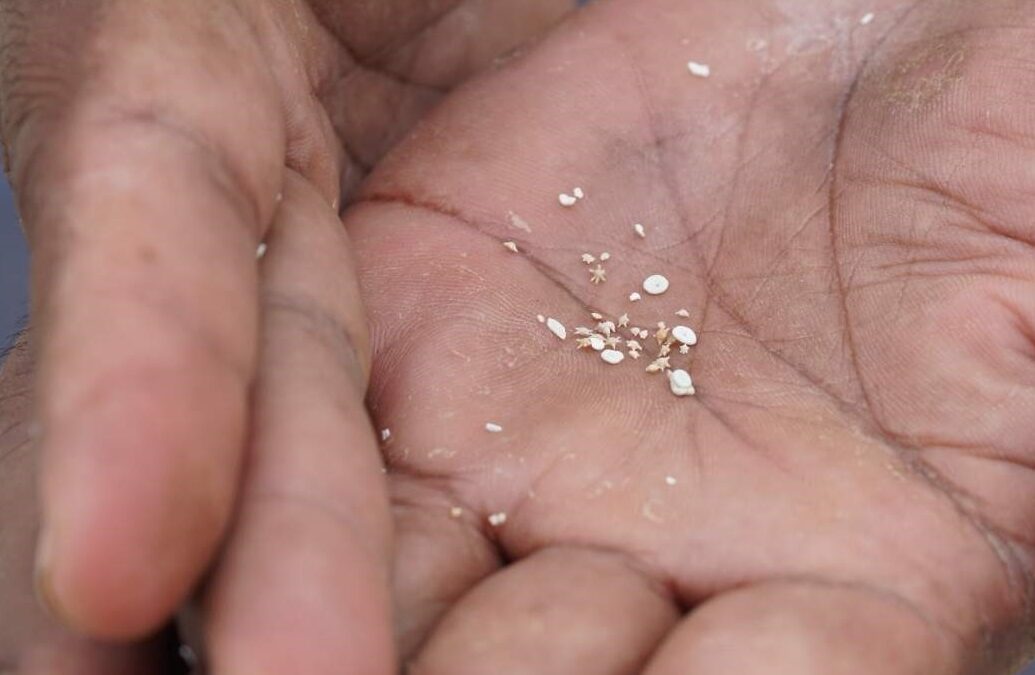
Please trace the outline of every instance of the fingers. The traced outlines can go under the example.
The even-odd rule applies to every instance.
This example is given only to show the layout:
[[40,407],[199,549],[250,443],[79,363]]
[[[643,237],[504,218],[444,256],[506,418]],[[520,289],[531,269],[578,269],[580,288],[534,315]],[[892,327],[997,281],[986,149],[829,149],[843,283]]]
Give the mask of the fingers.
[[404,659],[415,653],[438,621],[471,587],[499,568],[500,562],[496,547],[482,532],[484,517],[450,499],[445,492],[421,479],[415,479],[405,474],[390,474],[395,535],[394,548],[395,561],[393,579],[395,632],[400,654]]
[[152,675],[175,672],[176,645],[163,635],[135,645],[106,646],[72,635],[44,614],[33,595],[33,546],[38,525],[34,476],[36,457],[29,431],[30,399],[32,358],[23,338],[4,361],[0,377],[0,617],[0,675]]
[[264,336],[255,402],[254,438],[237,524],[209,590],[204,621],[211,672],[219,673],[281,674],[392,673],[394,665],[390,613],[390,523],[380,457],[363,401],[370,356],[365,324],[346,233],[337,216],[302,180],[290,176],[263,266]]
[[412,665],[413,675],[502,673],[615,674],[638,672],[657,643],[678,619],[678,610],[666,593],[617,554],[585,549],[545,549],[502,570],[473,589],[446,615]]
[[771,583],[725,593],[694,610],[666,640],[645,671],[647,675],[871,675],[934,675],[960,672],[959,647],[935,625],[899,598],[864,588],[800,583]]
[[[41,338],[38,412],[43,431],[43,530],[39,547],[39,586],[56,614],[76,628],[102,637],[132,637],[154,630],[188,592],[213,553],[234,502],[257,339],[257,280],[255,249],[272,214],[280,187],[284,137],[277,98],[253,35],[228,3],[194,0],[172,3],[149,0],[67,3],[45,0],[37,3],[5,1],[5,21],[4,134],[34,256],[34,306]],[[64,37],[68,49],[48,49]]]

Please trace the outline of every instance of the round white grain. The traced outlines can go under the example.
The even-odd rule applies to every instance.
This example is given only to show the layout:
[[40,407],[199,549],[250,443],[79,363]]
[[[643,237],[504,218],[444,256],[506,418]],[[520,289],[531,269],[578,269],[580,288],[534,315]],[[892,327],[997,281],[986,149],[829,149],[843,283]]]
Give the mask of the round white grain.
[[616,365],[620,363],[624,360],[625,356],[622,352],[615,350],[609,350],[601,351],[601,359],[612,365]]
[[673,394],[677,396],[686,396],[693,395],[695,392],[691,376],[686,370],[678,369],[669,372],[669,378],[670,388]]
[[547,318],[546,325],[550,331],[561,340],[565,340],[567,336],[567,332],[565,326],[555,319],[553,318]]
[[496,423],[490,422],[486,422],[485,427],[486,431],[493,433],[498,433],[503,431],[503,427]]
[[697,342],[697,336],[694,330],[686,326],[679,325],[672,328],[671,334],[676,340],[685,345],[694,346]]
[[646,278],[643,283],[643,287],[644,291],[651,295],[659,295],[665,293],[669,287],[669,280],[664,276],[657,273]]

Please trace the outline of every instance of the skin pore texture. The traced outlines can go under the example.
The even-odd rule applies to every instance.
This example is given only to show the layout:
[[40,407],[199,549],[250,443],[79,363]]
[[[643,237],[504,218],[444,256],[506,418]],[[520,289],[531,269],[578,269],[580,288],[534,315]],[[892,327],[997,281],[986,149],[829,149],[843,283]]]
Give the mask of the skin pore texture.
[[[1035,485],[1031,471],[1035,299],[1031,193],[1034,12],[1024,1],[614,0],[589,6],[520,54],[450,95],[377,164],[344,215],[369,325],[371,356],[367,403],[375,428],[392,430],[382,447],[392,516],[394,619],[400,660],[414,673],[679,673],[856,674],[1007,673],[1024,659],[1030,612]],[[558,339],[535,319],[542,313],[568,326],[591,325],[590,310],[648,327],[686,307],[700,340],[686,359],[698,395],[677,399],[641,359],[610,366]],[[229,555],[207,600],[209,629],[229,663],[243,662],[219,637],[220,606],[251,607],[258,624],[284,622],[254,608],[260,583],[235,582],[253,563],[235,565]],[[628,295],[654,272],[670,279],[668,293],[630,304]],[[579,255],[610,251],[606,283],[591,285]],[[296,261],[296,279],[314,242],[277,246],[269,254]],[[286,672],[276,657],[299,653],[283,643],[251,672]],[[376,459],[372,428],[347,460]],[[579,184],[587,196],[569,209],[556,197]],[[688,60],[710,65],[710,78],[691,77]],[[28,408],[4,408],[4,420],[23,420]],[[353,265],[331,257],[313,267],[324,270]],[[335,672],[336,664],[321,663],[303,672]],[[344,376],[334,391],[360,390]],[[348,519],[334,521],[357,542]]]

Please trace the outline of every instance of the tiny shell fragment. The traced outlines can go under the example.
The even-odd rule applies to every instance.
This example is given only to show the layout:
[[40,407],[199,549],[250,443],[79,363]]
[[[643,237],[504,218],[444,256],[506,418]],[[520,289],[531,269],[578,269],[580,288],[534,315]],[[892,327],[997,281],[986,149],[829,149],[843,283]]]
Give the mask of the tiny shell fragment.
[[567,336],[566,327],[554,318],[548,318],[546,322],[547,328],[556,336],[561,340],[565,340]]
[[646,234],[643,224],[637,223],[633,225],[635,233],[641,238],[646,238]]
[[641,296],[638,292],[634,292],[630,294],[629,299],[632,302],[636,302],[640,300],[641,300]]
[[573,191],[573,196],[577,199],[582,199],[585,197],[585,193],[581,187],[575,187]]
[[644,291],[651,295],[659,295],[665,293],[669,287],[669,282],[667,278],[659,274],[655,274],[646,278],[643,283],[643,287]]
[[484,425],[487,432],[494,433],[498,433],[503,431],[503,427],[496,423],[492,422],[488,422]]
[[874,20],[875,16],[874,12],[869,12],[862,16],[860,20],[860,24],[864,26],[870,24]]
[[498,527],[502,525],[506,522],[507,518],[507,514],[504,512],[498,512],[488,516],[488,520],[489,524],[493,527]]
[[503,241],[503,246],[512,252],[517,253],[519,252],[518,246],[515,242],[511,241]]
[[601,352],[601,359],[612,365],[616,365],[620,363],[624,360],[625,356],[622,352],[610,349]]
[[688,310],[684,309],[680,309],[675,312],[675,315],[680,317],[683,318],[689,318],[690,314]]
[[594,335],[589,338],[591,348],[598,352],[603,350],[605,347],[605,340],[598,335]]
[[391,436],[391,431],[389,428],[385,428],[380,431],[380,437],[382,442],[385,442],[389,440]]
[[677,369],[668,373],[669,377],[670,388],[673,394],[677,396],[686,396],[693,395],[695,391],[691,377],[687,371],[681,369]]
[[457,506],[453,506],[450,510],[450,516],[453,518],[460,518],[463,512],[462,508]]
[[578,202],[577,198],[571,195],[565,193],[561,193],[558,198],[560,204],[565,207],[570,207],[574,206]]

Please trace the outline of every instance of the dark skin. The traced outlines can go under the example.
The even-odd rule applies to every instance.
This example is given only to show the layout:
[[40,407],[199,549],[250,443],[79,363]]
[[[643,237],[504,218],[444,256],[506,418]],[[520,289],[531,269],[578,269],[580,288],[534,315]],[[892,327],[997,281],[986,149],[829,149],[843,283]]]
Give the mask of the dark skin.
[[[1024,657],[1035,508],[1031,500],[1033,260],[1028,193],[1033,12],[1025,2],[697,2],[617,0],[590,8],[502,70],[453,95],[377,167],[346,215],[374,346],[368,405],[377,426],[393,429],[385,448],[394,519],[396,621],[399,651],[414,673],[984,673],[1007,672]],[[643,373],[644,360],[611,367],[555,338],[534,320],[538,312],[587,326],[589,309],[672,325],[681,306],[689,309],[701,343],[675,362],[688,364],[699,388],[693,400],[672,398],[661,375]],[[216,644],[238,617],[214,609],[224,598],[250,598],[247,572],[257,560],[232,543],[209,596],[207,627]],[[606,284],[592,287],[578,257],[606,249],[612,254]],[[630,304],[627,295],[654,271],[673,281],[668,294]],[[556,193],[579,184],[588,198],[570,211],[557,206]],[[692,79],[683,65],[690,58],[713,65],[710,80]],[[507,512],[504,526],[490,529],[485,518]],[[637,220],[649,229],[643,241],[631,232]],[[497,436],[483,430],[489,419],[504,426]],[[516,240],[522,254],[507,253],[503,240]],[[857,19],[870,10],[878,17],[864,28]]]

